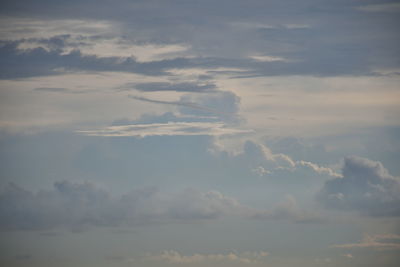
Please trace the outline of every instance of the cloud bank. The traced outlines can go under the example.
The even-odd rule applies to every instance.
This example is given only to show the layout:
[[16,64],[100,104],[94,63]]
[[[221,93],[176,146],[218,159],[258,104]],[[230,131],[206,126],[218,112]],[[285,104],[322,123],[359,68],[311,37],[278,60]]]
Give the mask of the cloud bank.
[[337,178],[327,181],[318,195],[317,198],[325,207],[334,209],[359,211],[363,214],[374,216],[400,216],[400,179],[389,174],[385,168],[380,162],[374,161],[364,158],[353,156],[345,158],[342,170],[343,178]]

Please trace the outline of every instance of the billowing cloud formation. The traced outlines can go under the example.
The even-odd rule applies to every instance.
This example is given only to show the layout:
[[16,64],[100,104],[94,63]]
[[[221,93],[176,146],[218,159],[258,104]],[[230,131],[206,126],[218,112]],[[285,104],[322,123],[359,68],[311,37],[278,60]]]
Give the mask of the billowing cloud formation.
[[349,249],[362,249],[385,250],[400,250],[400,235],[392,234],[385,234],[383,235],[365,235],[365,237],[360,241],[356,243],[336,245],[332,247],[338,248]]
[[343,178],[337,178],[327,181],[317,197],[326,207],[344,210],[357,210],[364,214],[375,216],[400,216],[400,178],[391,176],[381,163],[358,157],[351,156],[344,159],[344,165],[342,170]]
[[268,257],[268,252],[261,251],[259,252],[248,252],[238,253],[232,252],[225,254],[203,254],[183,255],[178,252],[173,250],[165,251],[158,254],[153,254],[148,256],[143,260],[150,261],[160,261],[165,263],[174,264],[181,264],[202,263],[206,264],[227,263],[234,263],[247,264],[258,263],[262,261],[267,255]]

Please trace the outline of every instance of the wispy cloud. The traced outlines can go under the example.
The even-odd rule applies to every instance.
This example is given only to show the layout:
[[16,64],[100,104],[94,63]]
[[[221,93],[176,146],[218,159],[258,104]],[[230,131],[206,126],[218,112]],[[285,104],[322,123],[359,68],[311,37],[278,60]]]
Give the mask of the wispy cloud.
[[185,136],[208,135],[215,136],[239,134],[251,133],[251,130],[228,128],[225,124],[217,122],[170,122],[166,123],[138,124],[112,126],[97,130],[84,130],[78,131],[78,133],[90,136],[107,136],[111,137],[134,136],[140,137],[153,136]]
[[[366,235],[363,239],[356,243],[342,244],[333,246],[334,248],[353,249],[371,249],[380,251],[385,250],[400,250],[400,235],[394,234],[385,234],[381,235]],[[352,254],[347,254],[350,255]]]
[[183,255],[176,251],[172,250],[168,250],[162,252],[158,254],[151,254],[142,260],[149,261],[158,261],[171,264],[187,264],[198,263],[211,264],[227,262],[228,263],[253,264],[261,262],[270,254],[264,251],[248,252],[239,253],[235,252],[232,252],[224,254],[203,254]]

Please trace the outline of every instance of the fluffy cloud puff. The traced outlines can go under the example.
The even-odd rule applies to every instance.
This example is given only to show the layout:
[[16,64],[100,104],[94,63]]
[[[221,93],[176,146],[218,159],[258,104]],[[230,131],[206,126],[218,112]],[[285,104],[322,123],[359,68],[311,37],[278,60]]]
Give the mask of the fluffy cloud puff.
[[323,203],[322,204],[328,208],[347,210],[355,210],[359,211],[363,214],[374,216],[400,216],[400,179],[389,174],[388,172],[380,162],[373,161],[363,158],[352,156],[345,158],[342,170],[343,178],[337,178],[327,181],[316,198]]

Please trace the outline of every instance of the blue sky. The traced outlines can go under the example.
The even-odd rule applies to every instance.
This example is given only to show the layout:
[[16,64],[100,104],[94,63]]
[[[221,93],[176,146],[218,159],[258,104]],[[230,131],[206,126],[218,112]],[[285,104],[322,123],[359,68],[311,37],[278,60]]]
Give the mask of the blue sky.
[[400,93],[399,28],[400,2],[365,0],[341,1],[294,0],[146,1],[20,1],[1,1],[0,19],[0,264],[7,266],[180,266],[184,267],[219,266],[398,266],[400,245]]

